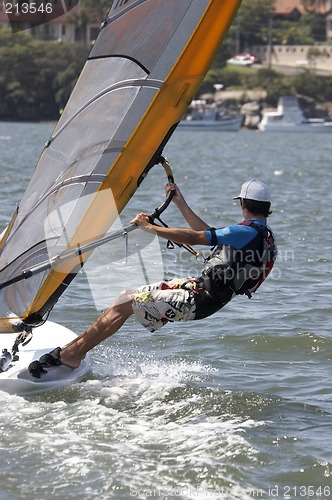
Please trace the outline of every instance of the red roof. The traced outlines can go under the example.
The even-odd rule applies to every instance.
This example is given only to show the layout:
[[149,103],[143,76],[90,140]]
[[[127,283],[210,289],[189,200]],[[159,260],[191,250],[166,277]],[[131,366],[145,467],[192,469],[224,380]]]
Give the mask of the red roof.
[[274,13],[279,14],[287,15],[291,14],[294,10],[298,10],[302,15],[305,11],[305,10],[301,1],[302,0],[275,0],[275,8]]
[[308,4],[307,8],[304,7],[304,2],[300,0],[275,0],[275,8],[274,13],[276,14],[287,15],[291,14],[295,9],[302,14],[309,12],[313,12],[318,13],[325,14],[330,11],[330,7],[328,6],[328,2],[317,0],[311,8]]

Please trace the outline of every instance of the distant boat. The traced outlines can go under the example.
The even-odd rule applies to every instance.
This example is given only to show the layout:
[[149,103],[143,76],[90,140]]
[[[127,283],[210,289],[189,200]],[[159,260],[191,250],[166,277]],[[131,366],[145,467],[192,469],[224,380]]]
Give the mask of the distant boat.
[[263,117],[258,126],[259,130],[264,131],[270,131],[305,132],[332,132],[332,121],[328,121],[323,119],[306,119],[299,105],[298,98],[291,96],[284,96],[279,98],[277,111],[264,112]]
[[192,109],[190,113],[180,122],[178,126],[181,129],[196,130],[205,130],[212,131],[210,130],[223,131],[238,131],[242,126],[244,118],[242,114],[228,114],[221,111],[214,107],[204,107],[197,109]]

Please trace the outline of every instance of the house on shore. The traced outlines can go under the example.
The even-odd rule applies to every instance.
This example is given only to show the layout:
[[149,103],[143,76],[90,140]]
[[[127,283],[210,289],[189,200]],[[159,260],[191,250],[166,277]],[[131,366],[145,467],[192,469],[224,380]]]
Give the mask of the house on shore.
[[328,0],[323,2],[315,1],[317,2],[312,2],[305,7],[303,0],[275,0],[273,15],[273,19],[286,19],[290,21],[297,21],[303,15],[307,13],[311,13],[320,14],[324,16],[326,20],[326,40],[332,40],[332,0]]
[[89,45],[93,44],[98,34],[102,20],[105,18],[106,14],[92,16],[83,10],[81,6],[82,1],[68,0],[65,3],[60,0],[54,0],[48,3],[29,0],[14,0],[10,3],[5,4],[5,8],[0,11],[0,28],[11,28],[14,33],[23,30],[31,34],[34,38],[51,41],[62,42],[81,42]]
[[275,6],[271,17],[276,20],[282,20],[295,21],[299,20],[301,16],[307,13],[313,13],[323,15],[326,22],[325,29],[322,33],[322,41],[313,45],[292,45],[286,44],[274,45],[256,45],[250,48],[253,54],[261,59],[274,65],[295,67],[299,70],[304,69],[320,70],[330,72],[332,71],[332,46],[323,42],[332,40],[332,0],[321,2],[317,1],[314,5],[312,1],[305,9],[303,0],[275,0]]

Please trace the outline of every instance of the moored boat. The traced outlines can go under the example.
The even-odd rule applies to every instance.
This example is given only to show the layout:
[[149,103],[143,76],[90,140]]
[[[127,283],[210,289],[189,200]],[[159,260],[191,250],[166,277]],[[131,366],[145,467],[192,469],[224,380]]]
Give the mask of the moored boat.
[[212,106],[208,107],[203,106],[197,109],[191,109],[190,113],[186,115],[184,119],[179,123],[178,127],[183,129],[198,130],[235,131],[238,131],[243,124],[244,116],[240,114],[228,114],[218,108]]
[[263,117],[258,126],[259,130],[264,131],[274,131],[278,132],[282,131],[293,132],[312,132],[316,133],[321,132],[332,132],[332,121],[319,118],[313,118],[309,119],[305,118],[303,111],[300,107],[298,98],[291,96],[284,96],[279,98],[277,111],[267,111],[263,113]]

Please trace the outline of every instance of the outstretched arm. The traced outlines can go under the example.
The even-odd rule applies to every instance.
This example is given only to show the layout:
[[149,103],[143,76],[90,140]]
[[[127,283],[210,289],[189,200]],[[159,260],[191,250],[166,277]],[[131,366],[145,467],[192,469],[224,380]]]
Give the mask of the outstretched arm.
[[136,224],[146,231],[155,233],[160,236],[166,239],[180,244],[195,245],[209,245],[208,239],[206,234],[204,230],[182,229],[175,229],[162,227],[153,225],[149,222],[149,217],[145,214],[142,213],[137,215],[131,222],[131,224]]
[[210,226],[204,222],[201,218],[194,213],[185,200],[180,190],[176,184],[172,183],[168,183],[166,186],[166,192],[170,191],[174,191],[175,195],[174,193],[172,200],[177,207],[180,211],[187,222],[192,229],[196,231],[202,231],[208,229]]

